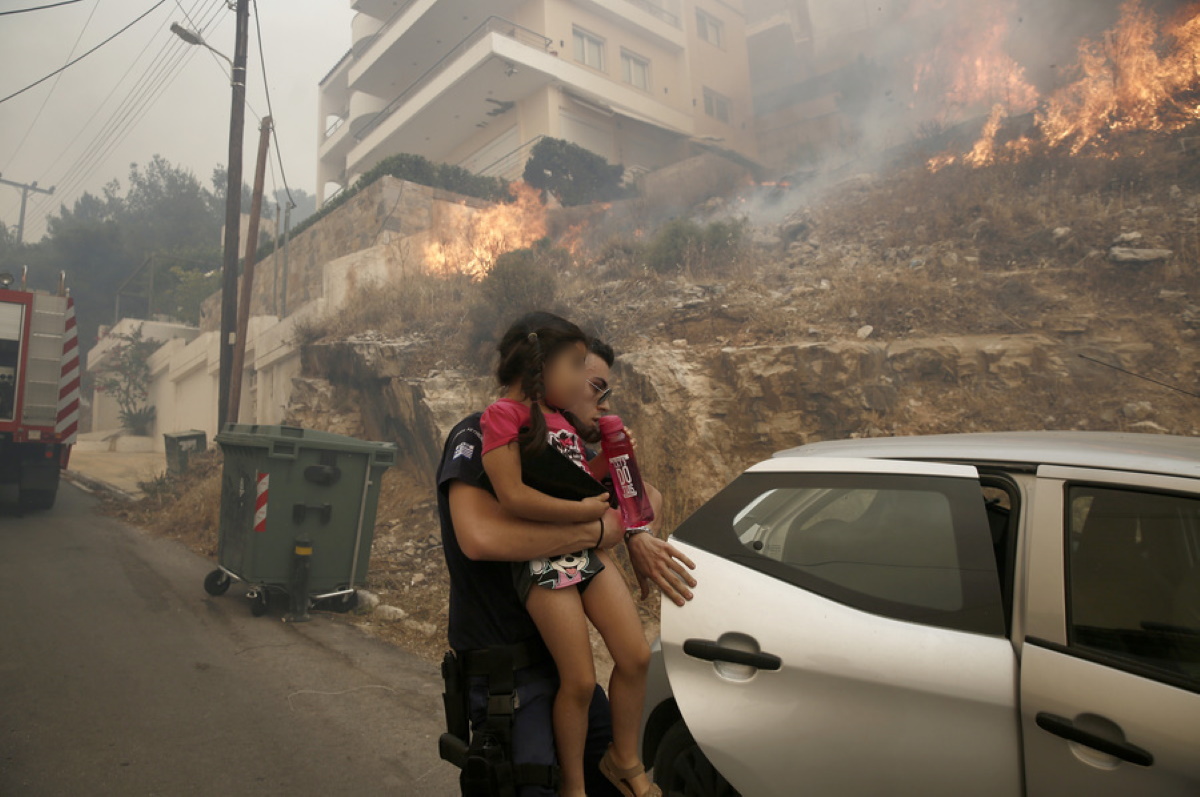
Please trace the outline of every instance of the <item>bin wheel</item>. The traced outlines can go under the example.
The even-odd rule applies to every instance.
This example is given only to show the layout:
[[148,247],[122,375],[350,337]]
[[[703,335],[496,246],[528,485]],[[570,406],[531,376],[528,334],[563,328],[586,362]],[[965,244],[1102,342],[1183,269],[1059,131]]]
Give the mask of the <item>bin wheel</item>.
[[220,596],[226,593],[230,587],[231,581],[230,577],[223,571],[218,569],[209,573],[204,580],[204,589],[209,595],[216,596]]
[[267,613],[269,600],[268,592],[264,589],[259,589],[251,599],[251,614],[255,617],[260,617]]

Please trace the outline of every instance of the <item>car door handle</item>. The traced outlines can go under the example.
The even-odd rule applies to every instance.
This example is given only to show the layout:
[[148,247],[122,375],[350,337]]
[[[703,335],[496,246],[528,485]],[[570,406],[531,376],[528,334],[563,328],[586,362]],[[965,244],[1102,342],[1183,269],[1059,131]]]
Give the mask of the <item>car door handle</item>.
[[723,646],[714,641],[698,639],[687,639],[682,646],[685,654],[703,660],[717,662],[724,662],[748,666],[763,670],[778,671],[782,665],[780,657],[768,653],[758,652],[750,652]]
[[1061,716],[1046,712],[1039,712],[1036,716],[1036,725],[1050,733],[1118,758],[1122,760],[1139,766],[1148,767],[1154,763],[1153,754],[1128,742],[1116,742],[1077,727],[1072,720]]

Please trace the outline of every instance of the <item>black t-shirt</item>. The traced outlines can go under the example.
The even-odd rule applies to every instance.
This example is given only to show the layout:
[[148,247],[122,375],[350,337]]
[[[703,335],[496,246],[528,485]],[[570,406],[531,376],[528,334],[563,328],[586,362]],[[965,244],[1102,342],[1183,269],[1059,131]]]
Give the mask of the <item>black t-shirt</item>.
[[489,485],[482,463],[482,435],[480,427],[480,413],[475,413],[462,421],[452,429],[445,444],[437,475],[439,516],[444,553],[450,578],[449,645],[459,651],[514,644],[538,636],[538,631],[518,595],[513,583],[511,562],[472,561],[464,555],[459,545],[449,509],[449,489],[452,481],[457,480],[471,487],[488,489]]

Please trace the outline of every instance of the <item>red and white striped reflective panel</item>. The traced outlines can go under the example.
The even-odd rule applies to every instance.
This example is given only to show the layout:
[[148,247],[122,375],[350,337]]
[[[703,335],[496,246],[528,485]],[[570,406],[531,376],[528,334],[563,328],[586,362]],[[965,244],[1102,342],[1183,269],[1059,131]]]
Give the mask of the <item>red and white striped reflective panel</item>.
[[78,427],[80,400],[80,362],[78,346],[75,310],[73,298],[67,297],[62,361],[60,377],[55,431],[60,443],[69,445],[75,443]]
[[257,487],[254,532],[265,532],[266,528],[269,485],[269,474],[260,472],[257,475]]

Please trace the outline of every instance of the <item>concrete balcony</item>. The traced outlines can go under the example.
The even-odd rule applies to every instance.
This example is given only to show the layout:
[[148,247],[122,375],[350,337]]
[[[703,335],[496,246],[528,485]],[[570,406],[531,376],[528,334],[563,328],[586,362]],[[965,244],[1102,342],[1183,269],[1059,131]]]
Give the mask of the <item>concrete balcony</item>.
[[686,36],[679,16],[680,6],[678,0],[662,0],[658,3],[654,0],[574,0],[578,4],[621,25],[633,25],[665,47],[681,50],[686,46]]
[[356,58],[374,41],[380,31],[385,25],[385,21],[364,13],[358,13],[353,18],[351,24],[352,42],[351,51]]
[[515,104],[552,82],[597,105],[686,136],[692,134],[692,117],[606,76],[558,57],[547,38],[502,18],[492,17],[475,29],[394,98],[375,118],[356,132],[357,143],[346,158],[348,171],[360,174],[385,157],[402,152],[420,152],[433,160],[444,159],[480,129],[494,123],[504,123]]
[[492,15],[505,16],[521,5],[521,0],[488,0],[487,4],[474,0],[397,0],[393,11],[373,35],[365,36],[356,43],[355,56],[348,75],[350,86],[379,95],[392,95],[416,78],[442,57],[448,49]]

